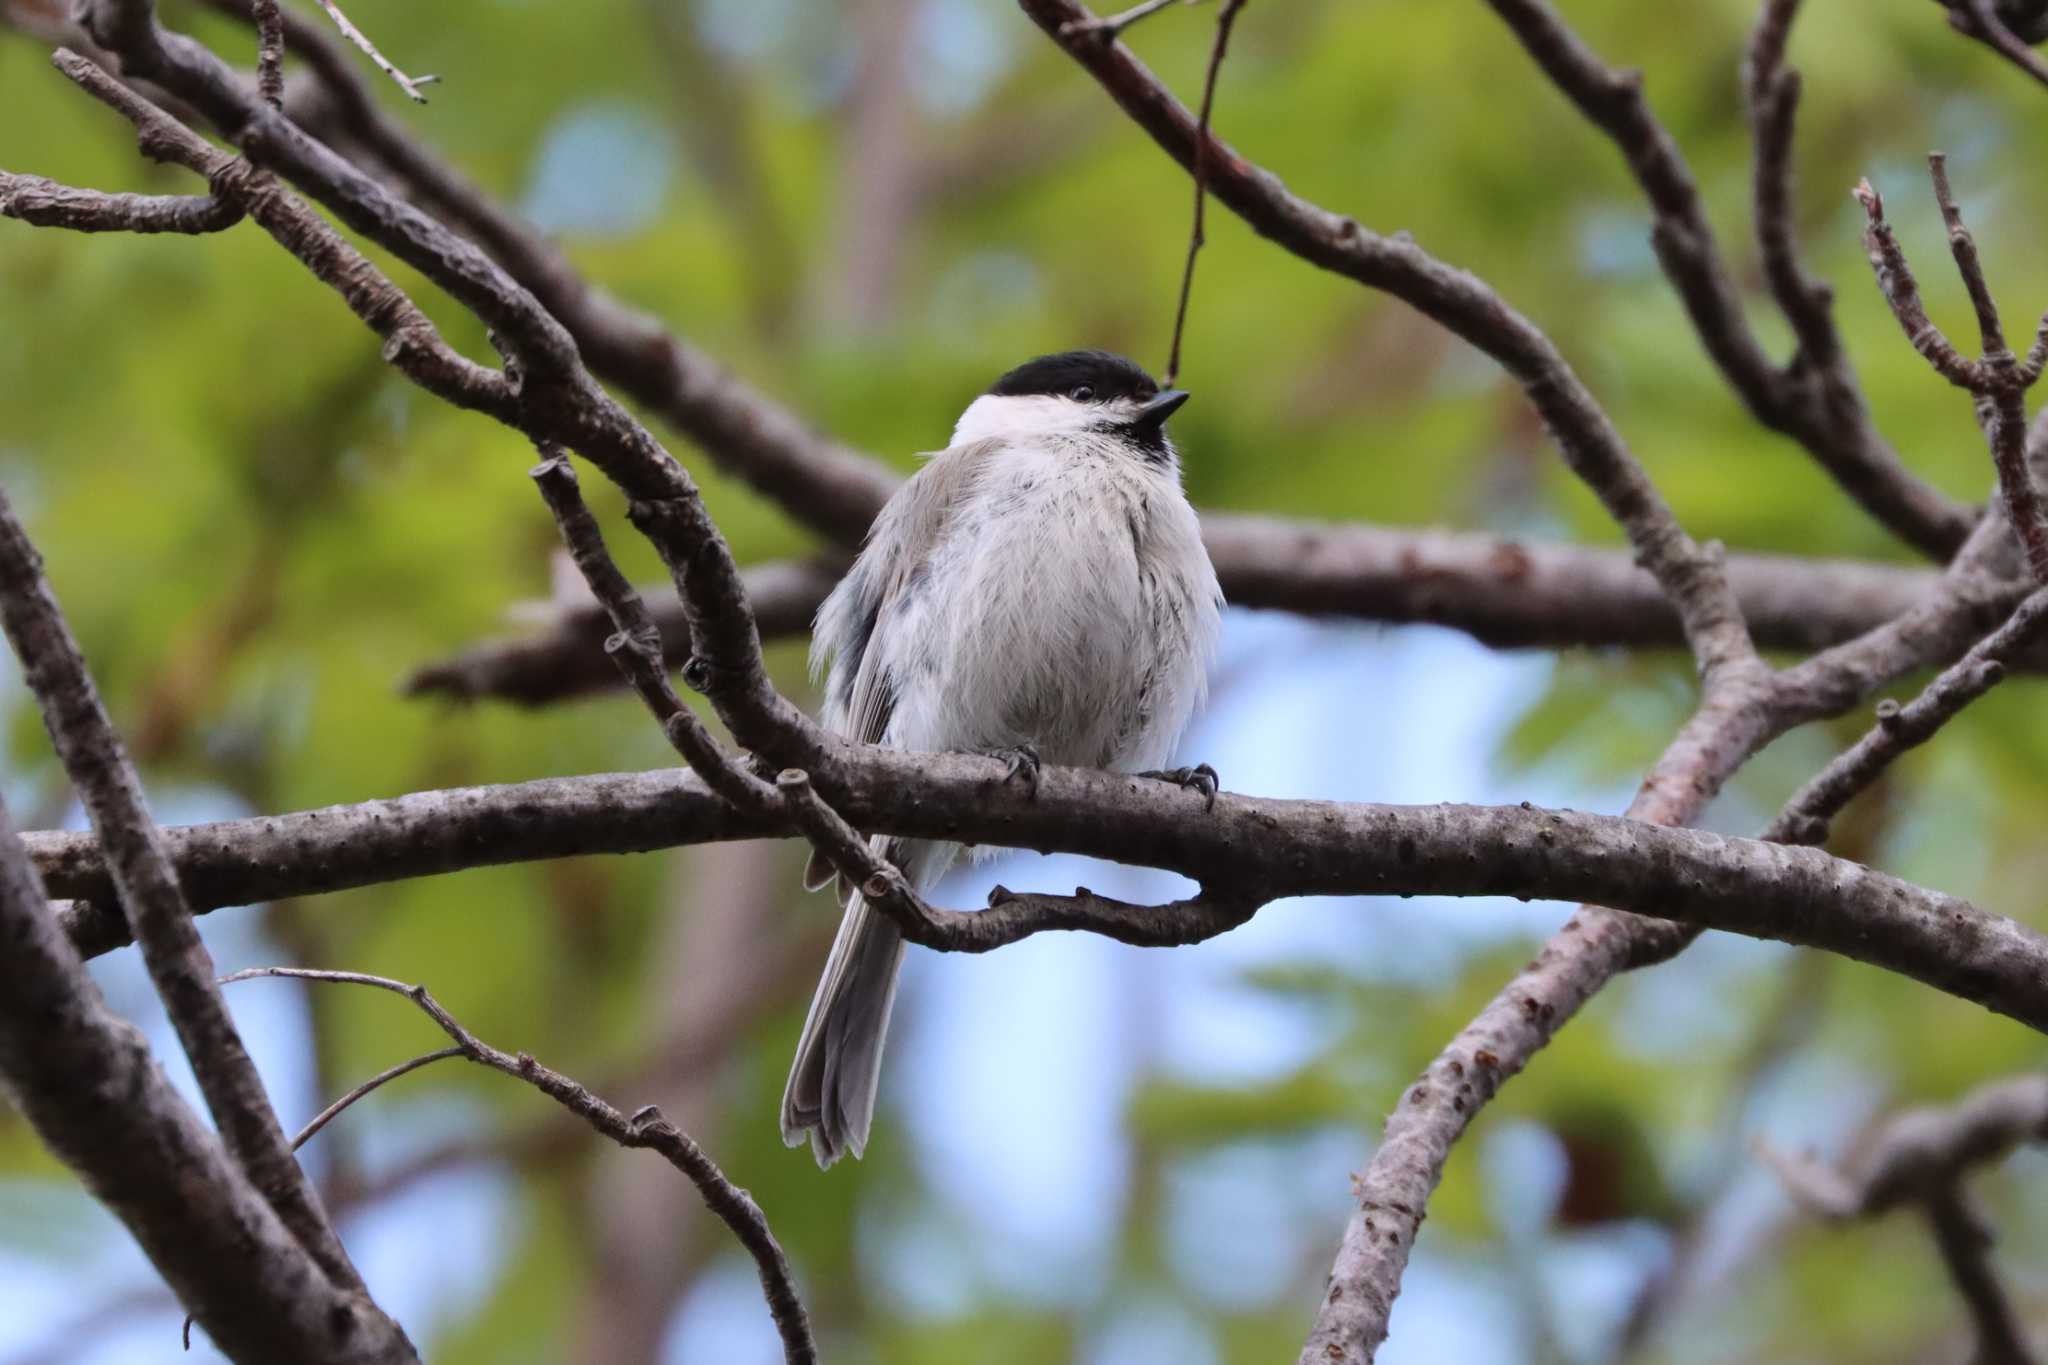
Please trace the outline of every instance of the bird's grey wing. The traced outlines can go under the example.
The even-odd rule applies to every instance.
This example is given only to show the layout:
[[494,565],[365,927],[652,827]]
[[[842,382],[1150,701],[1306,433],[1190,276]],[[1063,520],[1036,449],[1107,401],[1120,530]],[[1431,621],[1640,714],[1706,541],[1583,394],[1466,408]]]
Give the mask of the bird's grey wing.
[[[897,683],[888,653],[874,644],[919,578],[961,499],[970,493],[975,474],[997,442],[979,441],[937,452],[908,480],[877,517],[860,557],[821,607],[814,627],[811,661],[814,674],[830,658],[822,719],[829,730],[861,743],[883,742],[895,708]],[[805,887],[815,891],[830,882],[835,874],[821,856],[814,852],[805,870]]]

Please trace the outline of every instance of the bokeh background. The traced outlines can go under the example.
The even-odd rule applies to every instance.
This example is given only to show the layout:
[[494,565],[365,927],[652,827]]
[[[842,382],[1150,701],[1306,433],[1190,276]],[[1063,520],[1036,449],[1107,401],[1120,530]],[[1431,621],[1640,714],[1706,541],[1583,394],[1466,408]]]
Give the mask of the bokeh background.
[[[1283,902],[1221,941],[1165,952],[1051,934],[982,959],[911,954],[871,1153],[824,1175],[776,1139],[775,1102],[836,909],[798,890],[796,848],[743,845],[482,871],[210,915],[204,927],[223,968],[293,960],[422,980],[481,1036],[579,1075],[626,1108],[657,1101],[757,1195],[792,1256],[832,1361],[1219,1365],[1293,1359],[1378,1125],[1404,1084],[1565,913],[1553,904],[1373,899]],[[599,698],[532,712],[401,698],[410,669],[519,624],[548,593],[555,538],[516,435],[409,389],[333,296],[251,225],[211,238],[82,237],[0,223],[0,467],[168,821],[225,818],[457,785],[668,764],[663,739],[633,701]],[[422,137],[562,241],[576,263],[832,433],[907,470],[991,377],[1031,354],[1092,343],[1162,366],[1190,208],[1188,182],[1013,8],[997,0],[505,0],[461,6],[354,0],[350,12],[406,68],[445,76],[426,108],[373,88]],[[1501,1095],[1454,1155],[1394,1314],[1389,1363],[1938,1359],[1964,1330],[1928,1238],[1912,1218],[1830,1229],[1797,1215],[1747,1150],[1751,1138],[1841,1153],[1880,1115],[2036,1063],[2039,1040],[1970,1006],[1854,964],[1711,935],[1678,963],[1617,984]],[[1480,272],[1557,338],[1695,533],[1745,548],[1899,558],[1797,448],[1756,428],[1704,359],[1646,244],[1646,213],[1616,154],[1546,83],[1485,5],[1430,0],[1288,0],[1247,10],[1220,86],[1218,128],[1302,193]],[[506,1078],[445,1064],[395,1083],[321,1134],[307,1152],[376,1291],[439,1362],[753,1362],[779,1359],[748,1263],[656,1158],[610,1150]],[[1282,255],[1217,210],[1196,286],[1177,430],[1199,506],[1617,543],[1494,366],[1404,308]],[[1616,811],[1689,705],[1687,668],[1667,654],[1491,652],[1452,632],[1235,612],[1187,754],[1244,792],[1382,800],[1522,800]],[[1848,186],[1867,173],[1886,194],[1938,320],[1970,336],[1919,158],[1942,147],[2010,319],[2048,303],[2048,94],[1950,30],[1928,0],[1812,0],[1791,49],[1806,75],[1798,214],[1883,427],[1915,468],[1958,497],[1981,497],[1990,473],[1966,403],[1908,350],[1867,278]],[[2030,920],[2048,865],[2041,684],[2017,680],[1977,707],[1838,826],[1835,849]],[[175,1357],[179,1314],[138,1253],[11,1116],[0,1116],[0,1362],[133,1362]],[[1652,103],[1684,144],[1767,338],[1787,342],[1756,285],[1738,68],[1751,3],[1562,5],[1604,56],[1646,69]],[[381,994],[262,981],[232,997],[287,1124],[436,1038],[416,1012]],[[109,189],[193,190],[135,155],[129,129],[52,73],[35,41],[0,29],[0,166]],[[2023,1314],[2048,1309],[2048,1164],[2025,1152],[1983,1178]],[[19,681],[9,674],[0,787],[25,826],[81,824]],[[1782,740],[1712,810],[1713,826],[1751,832],[1858,722]],[[1170,896],[1174,877],[1024,855],[956,876],[944,895],[976,904],[988,883]],[[806,553],[807,536],[678,441],[743,562]],[[1134,46],[1186,96],[1198,90],[1215,11],[1174,7],[1133,33]],[[132,954],[94,970],[174,1058]],[[235,22],[167,0],[166,15],[247,63],[253,42]],[[488,353],[476,324],[395,267],[460,346]],[[782,685],[808,699],[799,641],[770,651]],[[634,573],[659,577],[630,534],[615,535]]]

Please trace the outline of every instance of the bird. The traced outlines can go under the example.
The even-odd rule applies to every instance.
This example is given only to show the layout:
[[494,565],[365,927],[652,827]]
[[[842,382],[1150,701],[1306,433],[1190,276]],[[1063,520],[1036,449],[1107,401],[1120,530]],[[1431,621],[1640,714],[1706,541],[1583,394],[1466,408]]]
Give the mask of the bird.
[[[902,750],[978,752],[1007,759],[1005,779],[1036,785],[1040,763],[1114,769],[1179,783],[1216,797],[1213,768],[1164,768],[1203,695],[1221,620],[1222,595],[1165,424],[1190,395],[1161,385],[1138,364],[1105,350],[1076,350],[1041,356],[1009,370],[964,409],[945,448],[929,456],[880,511],[852,567],[820,606],[814,626],[810,669],[825,678],[821,723],[846,739]],[[904,942],[895,924],[848,885],[840,927],[803,1026],[781,1106],[781,1135],[791,1148],[808,1142],[821,1169],[866,1150]],[[935,884],[962,851],[954,842],[876,837],[869,842],[921,895]],[[804,885],[815,892],[834,880],[832,865],[814,853]]]

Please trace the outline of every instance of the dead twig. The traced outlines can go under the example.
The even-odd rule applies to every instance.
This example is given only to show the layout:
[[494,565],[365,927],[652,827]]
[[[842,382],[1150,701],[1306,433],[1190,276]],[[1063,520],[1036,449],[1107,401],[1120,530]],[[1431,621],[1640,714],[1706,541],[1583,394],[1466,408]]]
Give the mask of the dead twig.
[[[376,46],[340,9],[332,0],[316,0],[341,33],[365,54],[415,102],[423,104],[429,102],[419,87],[440,81],[437,75],[408,76],[387,59]],[[259,21],[262,0],[257,0]]]

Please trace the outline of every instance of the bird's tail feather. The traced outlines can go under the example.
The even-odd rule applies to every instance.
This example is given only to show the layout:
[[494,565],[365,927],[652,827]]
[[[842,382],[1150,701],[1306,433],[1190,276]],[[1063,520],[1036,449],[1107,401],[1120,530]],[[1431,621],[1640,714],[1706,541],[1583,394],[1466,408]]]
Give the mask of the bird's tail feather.
[[[830,1166],[849,1150],[856,1158],[863,1154],[874,1114],[883,1051],[905,944],[895,924],[878,912],[856,891],[849,894],[844,917],[804,1024],[781,1106],[781,1129],[784,1142],[794,1147],[808,1139],[821,1168]],[[912,885],[921,888],[944,870],[950,846],[877,839],[872,846],[902,869]]]

